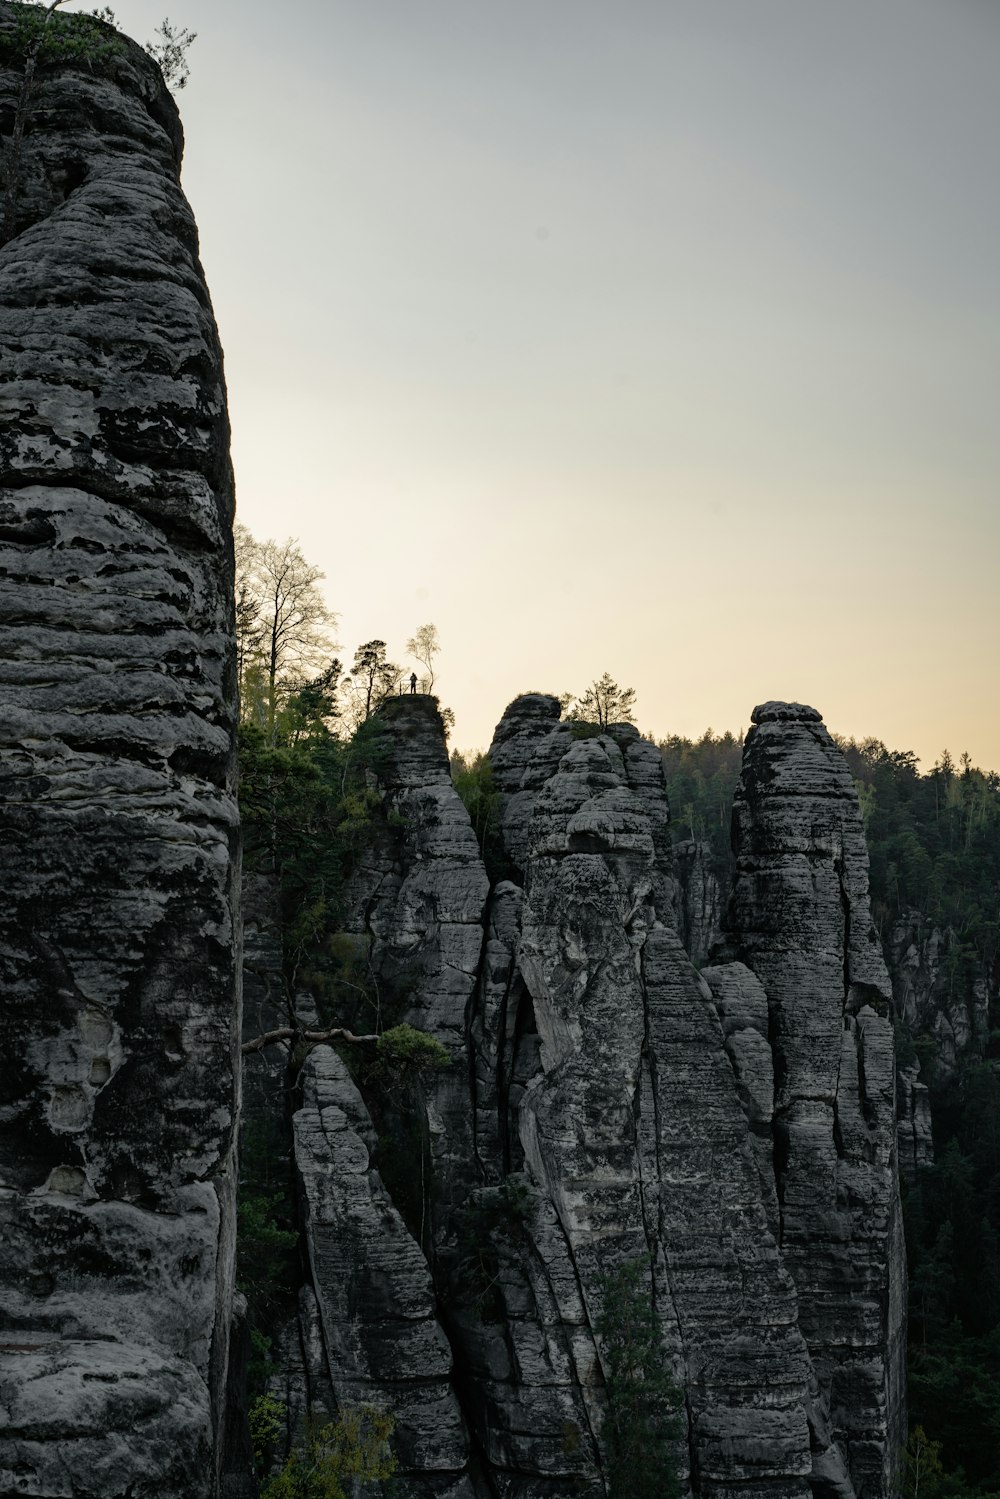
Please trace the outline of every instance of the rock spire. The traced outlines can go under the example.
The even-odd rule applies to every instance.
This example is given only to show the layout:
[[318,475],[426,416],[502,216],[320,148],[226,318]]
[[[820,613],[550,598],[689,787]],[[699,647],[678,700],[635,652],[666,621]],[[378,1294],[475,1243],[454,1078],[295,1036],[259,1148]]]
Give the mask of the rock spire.
[[[158,69],[140,48],[104,28],[114,50],[95,65],[41,62],[19,160],[7,149],[4,167],[13,183],[13,234],[0,249],[3,435],[0,439],[0,793],[3,799],[0,1054],[0,1490],[27,1495],[206,1499],[215,1493],[232,1283],[238,957],[231,525],[233,500],[221,353],[198,255],[195,225],[179,185],[181,129]],[[0,3],[0,96],[9,119],[17,112],[25,70],[15,31],[25,8]]]

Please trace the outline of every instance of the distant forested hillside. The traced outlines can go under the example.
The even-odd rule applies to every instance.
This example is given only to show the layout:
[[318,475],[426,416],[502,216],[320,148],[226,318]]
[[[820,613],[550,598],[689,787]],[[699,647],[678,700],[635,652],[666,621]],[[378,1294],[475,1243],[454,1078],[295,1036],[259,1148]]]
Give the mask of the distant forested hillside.
[[[910,1283],[910,1420],[923,1433],[921,1499],[1000,1492],[1000,983],[1000,774],[979,770],[963,755],[957,765],[947,753],[925,774],[910,751],[891,751],[878,739],[839,741],[857,784],[870,848],[872,907],[895,984],[906,985],[909,964],[924,982],[924,1007],[896,1019],[900,1059],[919,1058],[930,1093],[937,1161],[904,1189]],[[707,844],[723,892],[731,876],[730,815],[743,749],[738,736],[708,732],[696,742],[676,736],[661,742],[676,840],[695,838]],[[964,1029],[953,1024],[955,1013],[971,1017]],[[908,1480],[901,1491],[916,1492]]]

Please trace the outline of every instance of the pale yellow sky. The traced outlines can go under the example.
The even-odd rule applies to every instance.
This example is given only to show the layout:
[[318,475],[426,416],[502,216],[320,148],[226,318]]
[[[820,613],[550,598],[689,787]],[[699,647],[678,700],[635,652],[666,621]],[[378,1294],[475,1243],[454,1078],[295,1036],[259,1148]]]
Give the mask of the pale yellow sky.
[[[325,571],[345,650],[380,635],[399,659],[415,626],[432,619],[444,641],[438,685],[457,715],[457,744],[483,747],[506,702],[522,689],[579,690],[606,669],[638,691],[640,726],[658,735],[747,726],[753,704],[773,696],[813,702],[833,729],[916,750],[928,767],[945,745],[1000,770],[1000,722],[995,665],[998,641],[1000,222],[995,166],[1000,146],[1000,8],[986,0],[621,0],[511,0],[499,7],[454,0],[284,0],[175,0],[172,19],[198,29],[191,87],[180,99],[189,138],[185,174],[228,359],[240,516],[257,535],[294,536]],[[161,0],[120,0],[120,23],[141,37],[159,21]]]

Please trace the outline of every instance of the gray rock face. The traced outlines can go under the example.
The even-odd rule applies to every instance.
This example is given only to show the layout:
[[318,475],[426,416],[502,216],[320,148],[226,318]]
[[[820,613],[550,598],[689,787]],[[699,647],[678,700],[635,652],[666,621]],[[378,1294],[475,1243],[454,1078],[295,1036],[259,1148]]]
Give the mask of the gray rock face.
[[897,1139],[899,1168],[902,1178],[913,1181],[919,1168],[934,1164],[932,1118],[928,1085],[920,1081],[919,1064],[915,1061],[905,1065],[897,1064]]
[[672,870],[675,892],[674,900],[677,930],[685,949],[696,966],[704,963],[720,935],[724,901],[719,880],[712,866],[711,846],[701,840],[687,839],[674,844],[672,851]]
[[[451,1065],[410,1082],[390,1082],[377,1090],[384,1143],[340,1057],[326,1046],[313,1050],[304,1066],[302,1106],[294,1117],[294,1157],[310,1273],[296,1320],[287,1330],[281,1372],[272,1389],[289,1407],[293,1442],[306,1416],[328,1418],[340,1409],[372,1404],[393,1413],[399,1491],[418,1499],[471,1496],[469,1435],[452,1383],[452,1351],[438,1318],[432,1274],[451,1214],[481,1180],[475,1164],[473,1105],[468,1083],[466,1013],[479,967],[488,883],[470,820],[452,784],[442,721],[432,698],[409,696],[386,703],[378,714],[386,748],[378,778],[370,788],[381,796],[383,824],[354,873],[348,932],[361,954],[375,997],[337,1017],[363,1031],[409,1023],[440,1043]],[[379,1157],[394,1166],[399,1212],[378,1170]],[[267,947],[265,919],[256,945],[255,987]],[[294,997],[299,1019],[308,1015],[309,995]]]
[[[659,755],[627,725],[587,738],[559,721],[555,699],[518,699],[503,718],[492,752],[495,779],[507,794],[502,831],[512,861],[523,873],[523,886],[500,885],[494,895],[486,963],[474,1013],[475,1077],[499,1076],[501,1153],[493,1172],[520,1166],[531,1194],[521,1261],[539,1259],[564,1294],[549,1311],[536,1299],[531,1318],[545,1333],[545,1358],[513,1361],[492,1384],[485,1425],[525,1433],[506,1463],[521,1470],[510,1491],[534,1494],[543,1482],[575,1486],[581,1470],[595,1481],[605,1412],[598,1322],[607,1272],[638,1256],[651,1255],[651,1290],[659,1310],[664,1353],[687,1392],[687,1432],[677,1456],[703,1494],[804,1494],[811,1465],[806,1411],[810,1371],[796,1316],[795,1291],[778,1258],[744,1108],[739,1097],[717,1007],[673,931],[667,808]],[[503,1281],[506,1327],[525,1306],[523,1287]],[[559,1434],[568,1428],[582,1433],[569,1463]]]
[[774,1072],[774,1161],[782,1256],[796,1283],[802,1327],[818,1382],[813,1419],[828,1425],[857,1493],[888,1494],[897,1459],[903,1421],[905,1276],[896,1163],[894,1064],[889,979],[870,917],[867,888],[868,861],[859,809],[848,768],[813,708],[770,702],[754,711],[733,818],[737,871],[727,921],[729,953],[753,971],[767,993]]
[[[15,237],[0,248],[0,337],[2,344],[0,471],[0,791],[5,829],[0,865],[7,896],[0,918],[0,1053],[0,1489],[27,1495],[199,1496],[212,1494],[227,1352],[233,1245],[232,1139],[237,1102],[236,815],[232,792],[235,693],[232,655],[231,480],[221,355],[197,253],[196,229],[179,186],[180,125],[156,67],[124,39],[117,56],[96,68],[43,67],[21,164]],[[13,7],[0,3],[0,101],[11,112],[21,83],[20,63],[10,50]]]
[[954,931],[943,931],[916,911],[907,911],[890,928],[884,945],[892,982],[895,1013],[904,1019],[914,1034],[928,1034],[935,1040],[934,1066],[943,1078],[952,1075],[962,1060],[983,1054],[989,1037],[991,1007],[1000,1000],[995,974],[986,966],[971,983],[954,984],[948,974],[948,961],[958,940]]
[[464,1425],[451,1383],[452,1353],[438,1322],[430,1273],[425,1258],[404,1225],[369,1158],[376,1142],[370,1118],[342,1060],[328,1047],[316,1047],[303,1069],[303,1103],[294,1120],[296,1166],[305,1210],[304,1227],[327,1377],[337,1409],[371,1406],[391,1410],[395,1419],[393,1445],[411,1493],[463,1492],[468,1455]]
[[[886,1495],[900,1443],[903,1276],[895,1160],[895,1108],[887,975],[871,933],[860,817],[848,771],[814,711],[771,704],[750,737],[739,803],[740,859],[727,948],[699,975],[678,937],[661,759],[628,725],[597,732],[560,721],[558,700],[533,694],[510,705],[491,751],[509,878],[488,895],[466,816],[447,779],[443,745],[432,705],[411,699],[392,704],[385,723],[392,750],[380,783],[386,808],[400,814],[397,840],[375,844],[355,891],[384,1005],[434,1034],[450,1052],[453,1067],[423,1084],[417,1114],[421,1189],[406,1232],[373,1168],[374,1133],[333,1054],[314,1054],[296,1130],[315,1296],[295,1348],[323,1347],[331,1389],[372,1390],[395,1411],[410,1489],[437,1493],[452,1482],[521,1499],[601,1490],[606,1402],[600,1322],[608,1273],[643,1256],[666,1362],[685,1391],[684,1432],[676,1457],[696,1493],[716,1499],[804,1499],[811,1486],[844,1499]],[[447,1332],[462,1415],[446,1397],[449,1361],[440,1333]],[[321,1388],[316,1356],[292,1379]],[[350,1267],[365,1285],[378,1272],[371,1294],[352,1296]]]

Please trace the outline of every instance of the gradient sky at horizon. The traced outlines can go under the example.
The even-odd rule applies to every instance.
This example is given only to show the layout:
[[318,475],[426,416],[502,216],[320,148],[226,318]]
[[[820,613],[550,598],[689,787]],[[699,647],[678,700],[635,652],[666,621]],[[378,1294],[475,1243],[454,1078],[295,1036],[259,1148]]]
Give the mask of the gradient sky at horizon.
[[[999,770],[1000,260],[1000,7],[985,0],[507,0],[503,6],[456,0],[171,0],[171,19],[197,30],[190,87],[179,97],[187,135],[185,175],[227,357],[240,516],[257,536],[294,537],[325,572],[344,650],[381,635],[397,660],[416,625],[433,619],[441,634],[440,694],[457,712],[456,744],[484,747],[506,702],[520,690],[579,691],[604,670],[637,689],[639,727],[658,735],[747,727],[754,703],[774,697],[813,702],[833,730],[916,750],[927,768],[945,746]],[[160,20],[163,0],[118,0],[120,25],[143,40]]]

